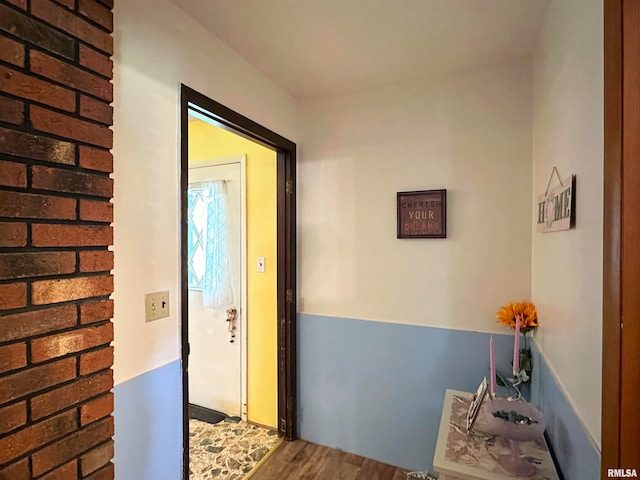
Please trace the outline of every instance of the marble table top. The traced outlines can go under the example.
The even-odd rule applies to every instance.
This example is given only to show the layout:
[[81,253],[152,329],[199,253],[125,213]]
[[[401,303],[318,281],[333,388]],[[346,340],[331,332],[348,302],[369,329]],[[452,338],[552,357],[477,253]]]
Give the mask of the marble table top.
[[536,473],[528,477],[515,477],[508,474],[498,463],[498,457],[512,453],[509,439],[488,433],[483,411],[481,411],[472,431],[467,436],[466,429],[466,419],[469,406],[471,393],[452,390],[446,390],[442,416],[433,464],[434,468],[440,475],[440,480],[511,480],[515,478],[526,478],[532,480],[558,480],[558,476],[546,444],[542,437],[537,441],[520,442],[521,454],[537,467]]

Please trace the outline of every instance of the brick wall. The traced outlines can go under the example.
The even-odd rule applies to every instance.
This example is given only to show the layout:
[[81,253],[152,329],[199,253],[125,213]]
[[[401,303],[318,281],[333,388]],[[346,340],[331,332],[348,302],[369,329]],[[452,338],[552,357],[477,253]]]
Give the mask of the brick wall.
[[113,304],[109,297],[113,290],[113,253],[107,249],[112,243],[112,164],[112,102],[113,0],[0,0],[0,480],[40,479],[44,480],[113,479],[113,428],[112,326]]

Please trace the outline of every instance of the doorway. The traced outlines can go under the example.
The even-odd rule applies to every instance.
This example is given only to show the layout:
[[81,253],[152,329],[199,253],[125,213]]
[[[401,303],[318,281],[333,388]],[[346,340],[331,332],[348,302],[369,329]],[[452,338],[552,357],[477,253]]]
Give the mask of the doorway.
[[[188,160],[189,153],[188,136],[189,111],[195,111],[219,127],[276,151],[276,236],[277,264],[273,266],[277,278],[275,327],[277,342],[277,428],[279,435],[289,440],[296,438],[296,304],[296,264],[295,193],[296,145],[287,139],[182,84],[181,94],[181,244],[186,247],[188,240],[188,186],[189,181]],[[187,248],[182,248],[181,262],[182,346],[183,393],[183,453],[184,479],[189,477],[189,414],[188,410],[189,394],[189,366],[190,362],[189,321],[188,263]]]

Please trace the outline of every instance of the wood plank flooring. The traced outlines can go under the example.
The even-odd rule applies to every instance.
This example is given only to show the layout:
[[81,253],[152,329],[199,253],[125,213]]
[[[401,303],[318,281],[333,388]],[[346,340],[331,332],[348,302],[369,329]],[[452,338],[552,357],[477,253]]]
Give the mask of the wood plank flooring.
[[393,466],[362,457],[326,447],[299,440],[284,442],[274,454],[269,458],[250,476],[250,480],[406,480],[406,471]]

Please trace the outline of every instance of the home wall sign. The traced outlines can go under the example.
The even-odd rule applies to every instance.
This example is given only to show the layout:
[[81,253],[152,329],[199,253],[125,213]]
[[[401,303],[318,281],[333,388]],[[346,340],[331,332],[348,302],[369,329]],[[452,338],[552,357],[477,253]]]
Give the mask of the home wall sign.
[[[575,193],[576,179],[575,174],[561,181],[557,168],[554,165],[545,193],[538,197],[537,210],[537,231],[543,233],[560,231],[569,229],[575,227]],[[559,184],[550,189],[550,186],[554,173],[556,174]]]
[[408,238],[446,238],[446,189],[404,192],[397,192],[397,238],[401,239]]

